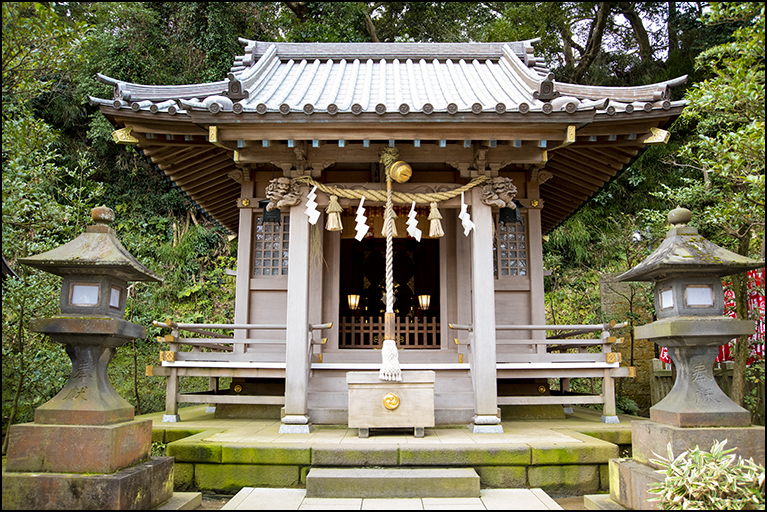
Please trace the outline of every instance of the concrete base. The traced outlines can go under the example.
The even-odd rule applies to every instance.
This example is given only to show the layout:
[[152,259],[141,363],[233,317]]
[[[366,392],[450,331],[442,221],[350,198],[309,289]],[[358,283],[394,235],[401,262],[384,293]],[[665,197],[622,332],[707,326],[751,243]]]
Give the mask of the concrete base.
[[278,433],[281,434],[307,434],[311,433],[312,429],[311,424],[300,425],[296,424],[281,424]]
[[487,433],[491,434],[496,433],[502,433],[504,432],[503,428],[500,424],[496,425],[483,425],[471,424],[469,426],[471,433]]
[[93,425],[45,425],[30,423],[11,426],[6,470],[10,472],[111,473],[149,459],[152,436],[152,420],[135,420],[123,423],[99,426]]
[[601,423],[612,424],[616,424],[620,423],[620,421],[617,415],[603,416],[605,415],[601,416]]
[[470,468],[440,468],[418,469],[402,468],[388,469],[354,468],[335,469],[327,468],[312,468],[307,475],[306,484],[306,498],[371,498],[474,497],[480,497],[480,479],[475,470]]
[[685,428],[662,424],[651,421],[632,421],[632,456],[637,461],[646,464],[650,464],[649,460],[655,457],[654,453],[666,457],[669,442],[675,456],[699,446],[702,450],[709,451],[716,441],[728,440],[725,448],[736,448],[735,454],[746,459],[752,458],[758,464],[765,465],[765,426],[733,427]]
[[2,497],[3,509],[21,510],[58,509],[81,509],[102,510],[106,509],[135,510],[155,508],[170,500],[173,495],[173,474],[174,462],[172,457],[161,457],[109,474],[37,473],[29,473],[4,471],[2,475]]
[[162,420],[163,423],[176,423],[181,421],[180,416],[179,414],[172,415],[164,414]]

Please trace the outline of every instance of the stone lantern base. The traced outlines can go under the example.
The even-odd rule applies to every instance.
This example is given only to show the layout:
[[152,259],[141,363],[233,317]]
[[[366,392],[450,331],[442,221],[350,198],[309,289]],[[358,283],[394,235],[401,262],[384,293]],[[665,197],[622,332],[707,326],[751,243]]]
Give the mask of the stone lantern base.
[[735,448],[734,454],[745,459],[753,458],[755,463],[765,465],[765,426],[731,427],[706,427],[686,428],[649,421],[632,421],[632,458],[618,459],[611,459],[608,466],[610,495],[584,495],[584,503],[589,510],[615,510],[617,505],[630,510],[659,509],[659,502],[647,502],[656,495],[648,493],[648,487],[664,480],[666,476],[656,471],[661,467],[649,462],[658,455],[668,457],[667,447],[670,443],[674,457],[697,446],[706,451],[710,450],[715,441],[727,440],[726,449]]
[[150,458],[152,420],[134,420],[110,425],[51,425],[32,423],[10,426],[7,463],[2,476],[2,509],[142,509],[154,508],[173,498],[173,457]]
[[108,474],[54,473],[2,472],[2,495],[3,509],[18,510],[62,509],[99,510],[131,510],[154,509],[171,499],[173,495],[173,457],[161,457],[150,459],[139,464]]

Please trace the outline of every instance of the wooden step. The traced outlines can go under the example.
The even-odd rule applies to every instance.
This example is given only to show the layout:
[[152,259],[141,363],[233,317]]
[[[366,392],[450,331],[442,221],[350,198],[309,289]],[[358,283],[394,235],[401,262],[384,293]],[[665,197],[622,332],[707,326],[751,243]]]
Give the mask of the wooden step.
[[306,479],[306,498],[437,498],[480,497],[480,479],[475,470],[470,468],[311,468]]

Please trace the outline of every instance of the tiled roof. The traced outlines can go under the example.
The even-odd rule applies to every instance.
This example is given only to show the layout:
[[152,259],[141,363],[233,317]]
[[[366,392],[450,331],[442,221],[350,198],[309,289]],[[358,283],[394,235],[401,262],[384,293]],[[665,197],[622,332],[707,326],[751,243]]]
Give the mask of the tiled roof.
[[532,41],[504,43],[267,43],[241,39],[246,46],[244,55],[237,56],[227,80],[203,84],[176,86],[149,86],[124,82],[101,75],[99,79],[114,86],[114,98],[110,100],[91,98],[93,103],[156,113],[183,114],[190,110],[208,111],[212,113],[307,115],[319,114],[340,115],[371,113],[382,115],[489,113],[493,114],[564,111],[571,114],[585,110],[611,115],[617,112],[631,113],[636,110],[670,109],[669,88],[684,82],[686,77],[651,85],[634,87],[594,87],[554,82],[547,68],[543,67],[533,55]]

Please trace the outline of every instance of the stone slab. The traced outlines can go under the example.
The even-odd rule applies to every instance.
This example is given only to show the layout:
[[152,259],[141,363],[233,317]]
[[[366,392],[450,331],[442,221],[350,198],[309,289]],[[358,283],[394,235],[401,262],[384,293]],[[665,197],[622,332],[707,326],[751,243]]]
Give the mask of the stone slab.
[[398,466],[398,445],[394,444],[386,446],[366,444],[345,444],[314,445],[311,450],[311,463],[315,466],[354,466],[358,467],[373,466]]
[[665,477],[649,466],[640,463],[632,459],[613,459],[609,461],[610,499],[621,506],[630,509],[658,509],[658,503],[647,501],[655,495],[648,493],[648,486],[663,481]]
[[480,478],[472,468],[409,469],[405,468],[380,469],[376,468],[312,468],[307,476],[306,490],[308,498],[392,498],[433,497],[437,498],[448,497],[480,497]]
[[222,463],[249,464],[306,465],[310,464],[312,456],[310,448],[304,446],[286,443],[284,444],[271,444],[268,446],[255,446],[237,443],[239,444],[226,444],[222,445]]
[[491,466],[512,465],[525,466],[531,464],[531,448],[526,444],[481,443],[483,444],[449,444],[440,446],[428,445],[415,445],[409,444],[400,446],[399,464],[403,466]]
[[158,457],[146,462],[109,474],[39,473],[2,472],[2,509],[16,510],[65,509],[79,509],[102,510],[106,509],[137,510],[154,508],[168,501],[173,496],[173,457]]
[[650,464],[649,459],[656,458],[653,453],[667,457],[667,446],[670,442],[674,456],[678,456],[684,451],[693,449],[696,445],[709,452],[715,441],[728,440],[725,448],[736,448],[735,454],[746,459],[753,458],[755,463],[765,465],[765,426],[685,428],[662,424],[651,421],[632,421],[632,457],[641,463]]
[[594,495],[586,495],[583,497],[584,503],[584,507],[588,510],[628,510],[610,498],[610,494],[596,494]]
[[554,466],[528,466],[528,486],[540,488],[548,494],[556,497],[588,494],[597,492],[599,488],[599,469],[597,465],[558,465]]
[[259,465],[237,464],[195,464],[194,475],[195,485],[198,490],[205,491],[212,491],[224,494],[236,492],[245,487],[291,487],[298,486],[300,481],[300,467],[289,465]]
[[20,424],[11,426],[6,470],[16,472],[110,473],[111,473],[149,459],[152,439],[152,420],[136,420],[123,423],[108,425],[44,425],[33,423]]
[[199,492],[174,492],[172,497],[166,502],[159,506],[154,510],[196,510],[201,506],[202,500],[202,494]]
[[433,427],[435,423],[434,416],[434,371],[402,371],[402,381],[396,382],[379,380],[377,372],[348,372],[347,377],[349,410],[348,414],[348,428],[355,428]]
[[298,510],[305,497],[305,490],[301,489],[273,488],[275,489],[245,487],[239,491],[236,495],[223,506],[220,510]]
[[569,436],[573,438],[573,442],[530,443],[531,451],[531,465],[546,465],[591,464],[600,463],[619,456],[619,447],[615,444],[587,435],[575,432],[568,432]]

